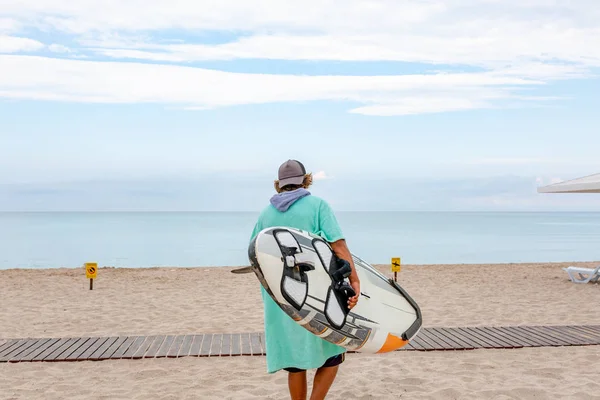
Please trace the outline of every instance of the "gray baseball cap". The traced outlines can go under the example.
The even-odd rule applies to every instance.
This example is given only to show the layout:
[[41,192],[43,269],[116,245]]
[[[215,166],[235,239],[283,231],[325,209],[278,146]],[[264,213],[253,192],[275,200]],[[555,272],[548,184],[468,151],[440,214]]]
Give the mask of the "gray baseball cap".
[[283,187],[291,184],[296,185],[300,185],[303,183],[306,172],[304,165],[300,161],[290,159],[285,162],[279,167],[278,176],[279,183],[279,187]]

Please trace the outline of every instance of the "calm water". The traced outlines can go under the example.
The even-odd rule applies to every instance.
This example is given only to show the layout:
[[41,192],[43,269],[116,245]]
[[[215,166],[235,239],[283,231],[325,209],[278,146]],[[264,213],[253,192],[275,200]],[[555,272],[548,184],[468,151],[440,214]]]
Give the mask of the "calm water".
[[[0,213],[0,269],[25,268],[79,267],[86,261],[98,262],[99,266],[132,267],[163,266],[230,266],[247,265],[247,245],[257,214],[253,213]],[[393,256],[402,257],[403,263],[469,263],[579,261],[600,260],[600,213],[341,213],[337,216],[353,252],[372,263],[388,263]]]

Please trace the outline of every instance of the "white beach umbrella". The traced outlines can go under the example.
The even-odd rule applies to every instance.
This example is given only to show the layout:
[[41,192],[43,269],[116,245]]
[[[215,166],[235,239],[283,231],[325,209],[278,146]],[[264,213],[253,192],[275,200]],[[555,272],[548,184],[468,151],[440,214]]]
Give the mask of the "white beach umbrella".
[[596,174],[574,179],[549,185],[537,188],[538,193],[600,193],[600,173]]

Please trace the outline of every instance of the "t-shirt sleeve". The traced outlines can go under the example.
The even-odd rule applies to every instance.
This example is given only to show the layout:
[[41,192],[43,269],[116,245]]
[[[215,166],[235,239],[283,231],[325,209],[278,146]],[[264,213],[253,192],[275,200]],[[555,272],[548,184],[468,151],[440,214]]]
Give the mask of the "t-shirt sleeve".
[[252,241],[256,236],[263,228],[263,221],[265,210],[264,210],[262,211],[261,211],[256,222],[254,226],[250,237],[250,241]]
[[318,231],[317,233],[327,241],[331,243],[344,238],[343,234],[336,217],[332,209],[329,204],[325,201],[321,201],[319,209]]
[[251,234],[250,241],[252,241],[255,237],[262,229],[261,219],[259,218],[255,224]]

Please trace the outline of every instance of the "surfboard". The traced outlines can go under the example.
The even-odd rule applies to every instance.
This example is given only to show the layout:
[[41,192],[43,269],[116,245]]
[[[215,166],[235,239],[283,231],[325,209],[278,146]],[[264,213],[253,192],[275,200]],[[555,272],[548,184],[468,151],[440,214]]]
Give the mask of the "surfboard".
[[270,227],[259,232],[248,246],[248,253],[252,270],[268,294],[290,318],[316,336],[354,352],[371,353],[384,353],[400,349],[412,340],[421,329],[422,317],[419,306],[399,284],[378,271],[372,266],[352,253],[352,257],[360,282],[360,295],[355,308],[348,310],[347,299],[353,295],[348,279],[350,265],[336,256],[331,247],[324,239],[309,232],[287,227]]

